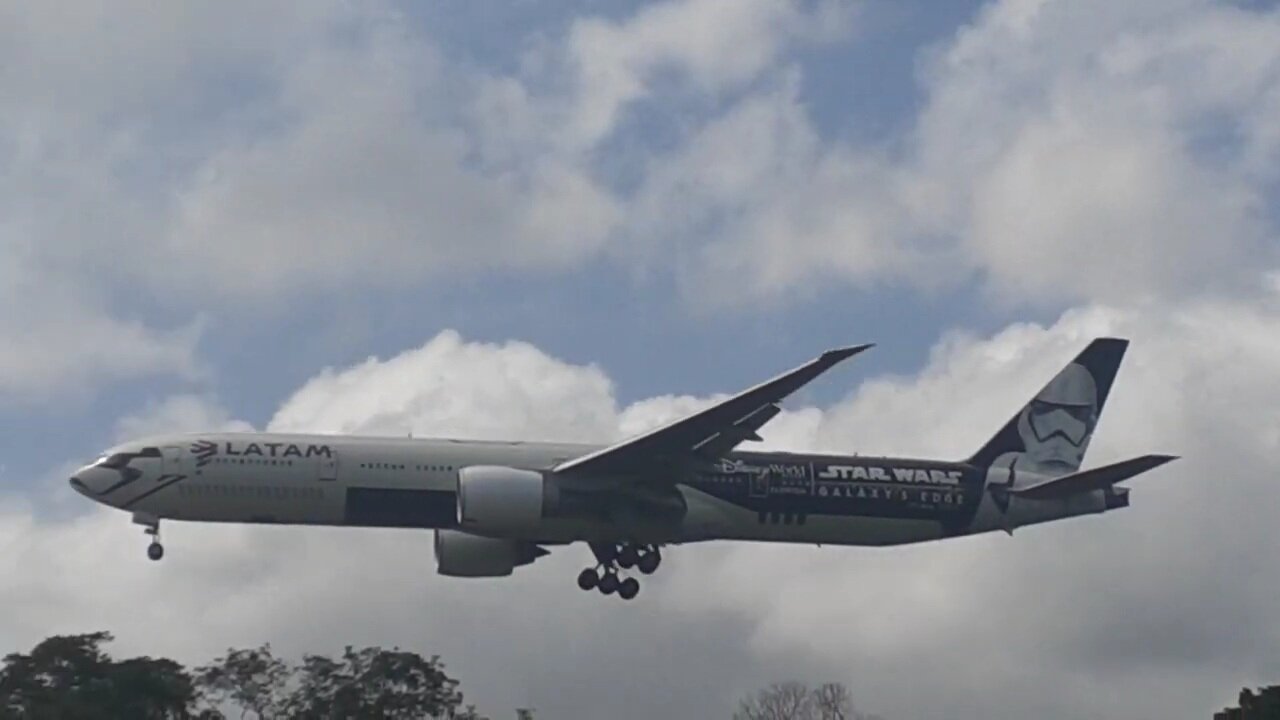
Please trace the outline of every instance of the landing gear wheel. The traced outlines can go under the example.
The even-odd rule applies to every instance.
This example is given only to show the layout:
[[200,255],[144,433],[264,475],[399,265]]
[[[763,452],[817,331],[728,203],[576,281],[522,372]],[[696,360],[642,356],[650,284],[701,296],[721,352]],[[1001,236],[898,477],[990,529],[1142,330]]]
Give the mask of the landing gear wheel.
[[579,586],[582,590],[587,591],[594,589],[600,582],[600,578],[594,568],[587,568],[580,573],[577,580]]
[[661,556],[658,550],[655,548],[647,552],[639,558],[637,565],[642,574],[649,575],[656,571],[661,561]]
[[620,585],[617,575],[611,572],[605,574],[600,580],[598,584],[598,588],[601,593],[607,595],[611,594],[619,589]]
[[638,594],[640,587],[639,581],[634,578],[628,578],[620,583],[618,587],[618,596],[625,600],[631,600]]
[[158,561],[163,557],[164,551],[163,547],[160,542],[160,536],[159,519],[153,516],[135,513],[133,518],[133,522],[144,526],[144,533],[152,538],[147,550],[147,556],[154,561]]
[[617,564],[624,569],[629,569],[635,566],[640,559],[637,549],[633,546],[628,544],[624,546],[617,556]]

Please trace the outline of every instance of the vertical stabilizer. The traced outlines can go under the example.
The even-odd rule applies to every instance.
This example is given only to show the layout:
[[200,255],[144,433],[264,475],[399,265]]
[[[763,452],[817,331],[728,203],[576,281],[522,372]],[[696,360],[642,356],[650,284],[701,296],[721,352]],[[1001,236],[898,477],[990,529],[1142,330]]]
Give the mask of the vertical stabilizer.
[[1078,471],[1128,345],[1128,340],[1116,338],[1099,338],[1092,342],[1047,384],[979,450],[967,462],[979,467],[1005,467],[1014,472],[1027,472],[1047,476],[1061,476]]

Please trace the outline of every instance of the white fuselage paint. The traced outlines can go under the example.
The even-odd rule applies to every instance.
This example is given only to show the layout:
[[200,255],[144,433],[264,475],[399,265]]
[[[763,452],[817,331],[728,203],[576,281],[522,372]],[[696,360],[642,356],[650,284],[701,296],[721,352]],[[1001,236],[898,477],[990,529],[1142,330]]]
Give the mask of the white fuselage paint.
[[[476,464],[545,471],[564,461],[599,449],[595,445],[257,433],[182,435],[151,438],[115,447],[107,453],[139,453],[145,448],[158,448],[161,454],[136,457],[128,462],[136,477],[122,485],[119,471],[90,465],[77,472],[78,490],[92,499],[152,519],[213,522],[385,526],[389,523],[353,521],[348,494],[375,494],[402,491],[437,491],[442,499],[456,491],[458,469]],[[1015,497],[1001,509],[985,494],[966,526],[958,532],[933,519],[810,513],[803,524],[761,523],[757,513],[686,484],[677,484],[688,510],[676,529],[619,528],[594,521],[549,519],[518,539],[551,544],[578,541],[618,541],[623,535],[648,534],[645,542],[676,543],[719,539],[841,545],[891,545],[926,541],[948,536],[998,530],[1106,510],[1101,491],[1062,501],[1030,501]],[[920,479],[932,492],[959,482],[953,474],[924,474]],[[452,519],[452,509],[437,508],[440,519]],[[1003,480],[995,469],[987,484]],[[854,470],[840,469],[832,473],[852,476]],[[433,523],[413,527],[440,527]]]

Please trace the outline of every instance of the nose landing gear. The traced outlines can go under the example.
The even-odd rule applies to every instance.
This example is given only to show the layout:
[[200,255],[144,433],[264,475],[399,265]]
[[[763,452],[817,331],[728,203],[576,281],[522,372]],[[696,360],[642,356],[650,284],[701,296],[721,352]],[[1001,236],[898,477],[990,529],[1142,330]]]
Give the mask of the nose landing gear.
[[579,575],[577,581],[579,587],[585,591],[596,589],[604,595],[616,594],[624,600],[631,600],[638,595],[640,588],[639,581],[633,577],[618,577],[621,571],[636,568],[646,575],[652,574],[658,567],[661,561],[661,555],[656,545],[637,546],[630,543],[615,545],[592,543],[591,548],[599,563],[595,567],[584,569]]
[[133,520],[135,524],[143,525],[145,534],[150,535],[152,539],[147,549],[147,557],[153,561],[158,561],[164,556],[164,549],[159,537],[159,519],[153,516],[139,514],[135,514]]
[[164,551],[163,545],[157,540],[153,540],[149,545],[147,549],[147,555],[151,560],[156,561],[160,560],[163,557]]

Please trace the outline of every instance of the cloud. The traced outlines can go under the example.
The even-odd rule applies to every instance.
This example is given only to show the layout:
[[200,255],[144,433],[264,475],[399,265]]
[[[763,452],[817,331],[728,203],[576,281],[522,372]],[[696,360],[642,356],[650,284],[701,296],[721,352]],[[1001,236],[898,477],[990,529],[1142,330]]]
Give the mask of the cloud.
[[[929,100],[918,121],[916,165],[920,183],[947,197],[935,209],[935,222],[953,227],[995,291],[1027,301],[1101,299],[1121,302],[1183,295],[1189,286],[1220,291],[1249,268],[1273,265],[1275,229],[1263,208],[1276,197],[1254,172],[1259,129],[1236,120],[1256,110],[1278,83],[1280,25],[1274,12],[1248,11],[1206,3],[1076,4],[1010,2],[990,4],[922,73]],[[1270,34],[1270,52],[1255,49],[1252,59],[1260,63],[1233,91],[1221,92],[1215,72],[1185,72],[1184,67],[1221,67],[1238,53],[1231,38],[1238,29],[1243,35]]]
[[19,263],[0,268],[0,303],[8,308],[0,319],[0,396],[25,404],[40,399],[78,394],[102,382],[126,380],[161,373],[195,381],[204,375],[204,366],[195,356],[201,328],[198,323],[170,329],[156,329],[141,320],[118,318],[106,313],[91,294],[59,282],[43,283],[28,275]]
[[877,286],[885,279],[913,274],[923,287],[942,284],[931,279],[942,273],[943,260],[964,262],[910,237],[911,213],[902,201],[895,168],[888,159],[826,143],[812,126],[800,97],[801,76],[793,72],[774,79],[698,129],[678,151],[652,159],[645,182],[634,201],[636,238],[666,238],[655,255],[635,254],[667,267],[672,252],[688,297],[727,302],[772,300],[782,296],[805,296],[809,291],[835,283]]
[[387,359],[368,358],[364,363],[342,371],[325,370],[289,397],[268,424],[268,431],[358,432],[389,435],[454,433],[463,438],[506,439],[514,433],[532,433],[535,439],[550,441],[607,441],[613,439],[617,411],[610,381],[598,368],[572,366],[550,357],[527,343],[513,342],[497,345],[464,342],[456,331],[444,331],[422,347]]
[[214,397],[207,395],[180,394],[167,397],[157,402],[151,402],[139,412],[122,417],[117,421],[115,435],[117,440],[122,442],[152,435],[193,432],[250,432],[255,429],[248,422],[232,418],[229,413]]
[[[770,680],[793,676],[846,681],[862,707],[894,717],[1019,716],[1066,718],[1202,711],[1275,665],[1277,638],[1266,630],[1274,594],[1270,460],[1280,443],[1280,424],[1265,410],[1279,401],[1269,380],[1280,354],[1280,296],[1255,305],[1192,302],[1166,312],[1094,306],[1066,313],[1054,325],[1017,324],[988,337],[956,333],[940,341],[919,375],[872,378],[831,407],[789,409],[764,431],[770,446],[957,457],[978,445],[1090,338],[1106,333],[1134,339],[1091,449],[1090,465],[1148,452],[1174,452],[1183,460],[1134,482],[1134,506],[1121,512],[991,535],[899,548],[870,549],[714,543],[669,549],[667,562],[631,606],[577,591],[571,578],[588,559],[584,548],[563,549],[502,581],[458,581],[434,576],[427,533],[166,523],[167,560],[155,566],[142,557],[144,540],[117,511],[97,510],[72,520],[36,524],[21,503],[7,504],[0,527],[11,550],[0,601],[19,622],[2,630],[15,647],[49,633],[109,627],[120,636],[120,652],[172,653],[190,662],[208,659],[228,645],[271,641],[282,652],[333,651],[344,643],[384,643],[441,653],[487,713],[527,704],[558,717],[594,717],[607,702],[618,717],[713,715],[728,712],[738,695]],[[711,398],[657,397],[620,408],[601,370],[564,363],[524,343],[476,344],[447,331],[416,350],[322,373],[299,389],[271,420],[272,429],[604,440],[639,431],[706,404]],[[149,416],[220,423],[228,416],[203,398],[177,398],[153,408]]]
[[483,171],[470,160],[474,143],[450,106],[467,104],[465,71],[446,65],[430,42],[399,20],[362,26],[358,41],[348,45],[321,44],[310,48],[276,79],[278,90],[255,111],[268,118],[289,118],[277,131],[264,133],[256,125],[234,126],[235,140],[216,146],[178,189],[164,250],[179,259],[176,280],[227,297],[293,294],[316,286],[385,285],[405,286],[447,273],[558,268],[591,255],[615,223],[612,201],[580,168],[565,162],[541,165],[515,178]]
[[1203,3],[1048,3],[1013,0],[989,3],[952,38],[919,56],[920,111],[876,144],[822,136],[800,90],[805,71],[781,61],[760,73],[764,80],[691,127],[676,146],[651,158],[632,204],[637,237],[667,237],[661,248],[679,247],[691,299],[729,304],[802,296],[832,282],[864,288],[903,284],[918,290],[963,286],[975,278],[997,301],[1062,307],[1081,302],[1127,303],[1199,293],[1253,292],[1261,279],[1255,269],[1275,267],[1276,133],[1271,118],[1280,89],[1280,13]]
[[63,392],[93,389],[110,382],[162,374],[191,380],[200,369],[194,356],[203,323],[198,319],[157,319],[154,279],[168,277],[179,266],[154,254],[164,214],[164,187],[181,168],[215,113],[201,103],[225,88],[227,78],[291,45],[295,29],[312,27],[308,13],[222,3],[149,9],[136,2],[106,8],[92,2],[73,5],[0,7],[0,94],[7,99],[0,109],[0,203],[0,303],[7,309],[0,327],[0,394],[40,399]]
[[6,120],[36,116],[58,123],[58,130],[72,124],[87,128],[101,122],[136,121],[140,110],[158,110],[162,119],[169,112],[186,112],[199,102],[191,84],[227,79],[256,65],[278,62],[343,13],[343,3],[327,0],[294,7],[282,5],[267,7],[241,0],[154,8],[143,2],[128,1],[107,7],[90,1],[58,6],[7,6],[0,9],[0,58],[10,71],[0,77],[6,97],[12,99],[0,114]]
[[[155,13],[119,8],[104,16],[97,7],[0,9],[1,92],[12,101],[0,110],[0,211],[0,248],[26,291],[62,283],[84,297],[88,324],[121,325],[127,308],[152,307],[160,296],[175,313],[234,308],[269,297],[283,302],[319,288],[402,287],[484,271],[563,269],[593,254],[617,222],[614,201],[577,162],[553,159],[523,167],[517,174],[478,167],[466,117],[478,71],[448,64],[411,20],[387,4],[315,3],[304,9],[264,9],[232,3],[195,6]],[[149,336],[161,334],[145,316],[136,321]],[[52,343],[36,355],[51,356],[63,348]],[[7,300],[22,297],[0,286]]]
[[[859,4],[669,0],[616,16],[566,17],[547,34],[515,38],[524,49],[514,70],[466,63],[443,52],[428,29],[391,5],[320,4],[262,11],[221,4],[150,13],[57,12],[41,8],[6,9],[0,88],[17,100],[0,113],[0,152],[13,160],[0,175],[9,227],[0,228],[0,247],[41,283],[46,274],[104,297],[104,322],[116,321],[126,298],[162,296],[184,308],[211,301],[219,308],[355,288],[433,288],[488,273],[564,273],[600,260],[674,275],[697,307],[803,296],[827,285],[929,289],[980,284],[999,300],[1061,307],[1083,301],[1126,303],[1198,292],[1252,292],[1262,270],[1275,267],[1274,183],[1280,139],[1271,120],[1280,104],[1280,14],[1203,2],[1082,3],[992,2],[951,38],[919,54],[919,110],[874,144],[838,139],[816,125],[805,88],[810,75],[801,51],[856,37]],[[101,30],[132,17],[125,34]]]
[[618,115],[630,103],[653,94],[663,71],[671,71],[698,91],[714,96],[745,86],[776,65],[793,43],[839,37],[849,19],[849,8],[836,3],[820,3],[809,13],[803,3],[786,0],[683,0],[651,4],[621,22],[595,18],[575,20],[565,45],[576,87],[569,107],[573,109],[566,130],[570,142],[589,147],[608,137],[620,123]]
[[762,1],[685,0],[655,4],[622,19],[579,18],[567,23],[562,33],[534,44],[517,73],[501,74],[459,64],[439,54],[434,41],[395,12],[339,17],[356,27],[354,43],[311,42],[289,58],[288,69],[269,76],[271,91],[232,118],[222,137],[177,184],[160,251],[173,255],[175,270],[163,287],[208,292],[224,300],[309,292],[316,287],[407,287],[494,272],[555,273],[577,268],[602,256],[631,258],[630,241],[644,213],[631,204],[602,158],[613,141],[632,142],[627,110],[673,92],[699,103],[742,91],[777,66],[796,45],[834,40],[848,24],[849,9],[841,5]]

